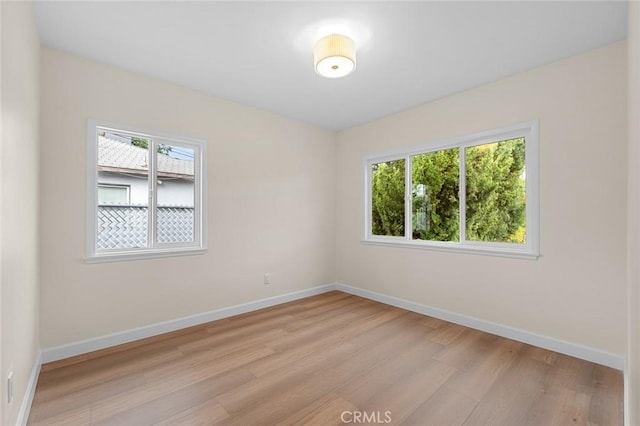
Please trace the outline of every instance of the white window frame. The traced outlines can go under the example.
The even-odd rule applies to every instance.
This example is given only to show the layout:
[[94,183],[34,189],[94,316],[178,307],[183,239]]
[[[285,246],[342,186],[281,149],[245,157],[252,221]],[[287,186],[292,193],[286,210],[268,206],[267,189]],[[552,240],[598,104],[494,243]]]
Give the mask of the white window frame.
[[[539,122],[534,120],[497,129],[480,132],[403,150],[364,157],[364,208],[365,216],[363,244],[433,250],[472,254],[479,254],[526,259],[536,259],[540,256],[539,249],[539,216],[540,212],[539,191]],[[466,192],[465,188],[466,168],[465,148],[502,141],[525,137],[525,161],[526,179],[525,183],[526,199],[526,232],[527,238],[525,244],[475,241],[466,240]],[[414,155],[424,154],[454,148],[459,148],[459,242],[415,240],[412,237],[412,173],[411,162]],[[372,164],[397,160],[405,160],[405,236],[381,236],[372,234],[372,171]]]
[[[135,260],[202,254],[207,251],[207,236],[206,161],[206,140],[172,135],[163,132],[147,130],[126,125],[90,119],[87,124],[87,198],[86,263],[94,263]],[[104,130],[123,133],[150,140],[149,152],[155,154],[157,145],[176,145],[193,149],[196,154],[194,164],[194,243],[159,243],[156,238],[157,178],[153,178],[151,174],[156,174],[156,155],[149,155],[149,170],[148,233],[148,247],[142,248],[113,249],[105,250],[97,248],[98,173],[98,130]]]

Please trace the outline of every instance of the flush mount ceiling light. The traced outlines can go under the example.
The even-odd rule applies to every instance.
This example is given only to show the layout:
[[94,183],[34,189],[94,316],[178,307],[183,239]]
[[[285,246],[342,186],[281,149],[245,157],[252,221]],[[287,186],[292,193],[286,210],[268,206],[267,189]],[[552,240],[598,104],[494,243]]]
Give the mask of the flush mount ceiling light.
[[352,72],[356,66],[356,58],[355,45],[352,39],[343,35],[336,34],[332,34],[319,40],[316,44],[314,50],[314,64],[316,72],[320,75],[327,78],[337,78],[345,76]]

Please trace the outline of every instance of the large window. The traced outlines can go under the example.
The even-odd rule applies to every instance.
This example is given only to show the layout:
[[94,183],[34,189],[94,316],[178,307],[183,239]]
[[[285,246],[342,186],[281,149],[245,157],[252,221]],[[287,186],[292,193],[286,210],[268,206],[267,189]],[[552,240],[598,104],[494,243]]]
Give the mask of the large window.
[[87,154],[88,161],[87,210],[87,261],[110,261],[202,253],[206,249],[205,174],[205,143],[201,140],[174,136],[89,120]]
[[454,140],[381,156],[367,157],[365,164],[366,198],[365,243],[532,258],[538,257],[538,217],[539,213],[538,180],[538,129],[536,121],[462,137]]

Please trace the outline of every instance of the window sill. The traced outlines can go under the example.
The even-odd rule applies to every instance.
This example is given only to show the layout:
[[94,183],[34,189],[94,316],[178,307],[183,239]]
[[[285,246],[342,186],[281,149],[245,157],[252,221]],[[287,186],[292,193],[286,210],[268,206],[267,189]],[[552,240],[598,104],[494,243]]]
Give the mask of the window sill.
[[366,239],[361,241],[362,244],[367,245],[393,247],[416,249],[440,251],[447,252],[467,254],[492,256],[523,259],[530,260],[537,260],[540,254],[531,252],[527,250],[520,250],[504,247],[492,247],[468,245],[464,245],[457,243],[438,242],[440,243],[429,242],[400,240],[382,239]]
[[100,263],[130,261],[150,259],[184,256],[199,255],[205,254],[208,248],[198,247],[199,248],[166,249],[160,250],[134,251],[111,253],[101,253],[88,256],[84,259],[86,263],[92,264],[95,263]]

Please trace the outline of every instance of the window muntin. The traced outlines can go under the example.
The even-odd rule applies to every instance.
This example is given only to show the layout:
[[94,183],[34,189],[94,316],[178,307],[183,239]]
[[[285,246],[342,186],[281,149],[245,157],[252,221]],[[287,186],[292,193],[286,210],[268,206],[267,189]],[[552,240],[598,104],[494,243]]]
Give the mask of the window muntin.
[[[538,222],[539,210],[538,179],[538,122],[528,122],[504,128],[462,137],[445,142],[380,156],[366,158],[365,227],[364,243],[397,245],[414,248],[423,248],[471,253],[477,252],[514,257],[534,258],[538,256]],[[374,198],[384,199],[384,194],[373,194],[373,165],[392,162],[403,161],[407,166],[405,172],[410,184],[405,184],[405,231],[391,238],[373,232],[374,211],[370,211]],[[377,182],[377,188],[385,188],[384,182]],[[378,210],[386,209],[383,204]]]
[[[187,138],[170,137],[156,132],[144,132],[126,127],[100,123],[90,120],[88,127],[88,142],[87,261],[104,261],[202,253],[206,247],[205,229],[204,176],[203,160],[205,149],[204,141]],[[128,188],[128,202],[107,203],[107,195],[116,196],[102,191],[122,187]]]

